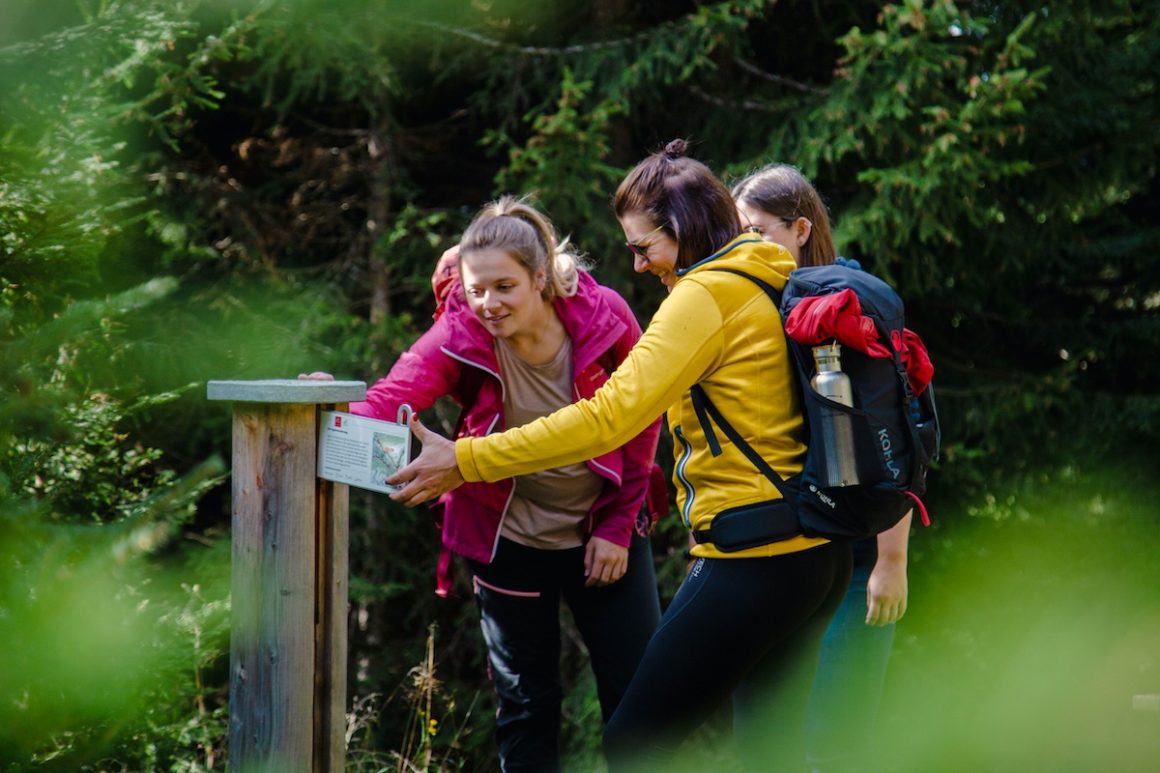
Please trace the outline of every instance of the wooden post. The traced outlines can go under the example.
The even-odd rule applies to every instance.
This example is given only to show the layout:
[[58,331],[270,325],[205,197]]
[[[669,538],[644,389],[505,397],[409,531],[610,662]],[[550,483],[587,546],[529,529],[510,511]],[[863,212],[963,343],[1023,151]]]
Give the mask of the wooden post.
[[318,413],[322,410],[345,410],[348,402],[365,398],[366,383],[286,380],[210,381],[207,390],[209,400],[233,400],[231,642],[229,760],[234,773],[339,773],[344,770],[348,591],[348,487],[317,478]]

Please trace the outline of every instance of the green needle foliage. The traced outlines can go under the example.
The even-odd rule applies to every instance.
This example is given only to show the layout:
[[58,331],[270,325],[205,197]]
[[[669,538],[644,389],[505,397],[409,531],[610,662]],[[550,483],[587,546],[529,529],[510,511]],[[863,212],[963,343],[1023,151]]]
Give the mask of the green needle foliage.
[[[933,356],[945,444],[929,498],[937,527],[912,539],[912,613],[902,622],[883,732],[897,769],[1132,769],[1152,758],[1123,696],[1160,693],[1154,660],[1141,653],[1157,618],[1153,571],[1135,553],[1155,548],[1155,493],[1160,275],[1156,175],[1160,4],[1157,0],[816,2],[773,0],[705,2],[374,0],[8,0],[0,10],[0,635],[0,770],[223,770],[227,761],[228,406],[204,400],[206,380],[288,377],[309,369],[374,381],[429,322],[431,268],[484,201],[502,192],[529,194],[591,259],[597,279],[622,291],[645,323],[664,293],[634,273],[608,202],[617,181],[641,157],[680,135],[728,181],[773,160],[799,164],[828,200],[842,252],[895,283]],[[466,573],[449,603],[431,594],[439,535],[428,513],[352,492],[349,758],[353,769],[493,769],[492,699]],[[598,711],[575,629],[567,622],[563,656],[566,688],[564,742],[573,770],[600,769]],[[682,578],[684,534],[671,518],[653,536],[664,599]],[[694,739],[691,767],[730,766],[717,724]],[[1029,757],[1003,729],[1014,727],[1029,739],[1076,738],[1056,757]],[[446,404],[424,418],[449,430],[458,407]],[[938,717],[938,733],[914,734],[918,721]],[[1057,634],[1075,645],[1042,659]],[[1085,631],[1081,601],[1102,611]],[[1061,687],[1059,673],[1092,672]]]

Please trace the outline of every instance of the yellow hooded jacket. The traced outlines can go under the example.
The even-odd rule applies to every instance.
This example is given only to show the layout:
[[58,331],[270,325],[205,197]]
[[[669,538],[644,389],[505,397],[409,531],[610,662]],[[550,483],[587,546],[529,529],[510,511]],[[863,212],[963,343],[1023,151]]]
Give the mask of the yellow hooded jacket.
[[[466,481],[492,481],[582,461],[627,443],[667,409],[668,426],[674,437],[676,500],[686,525],[693,530],[707,529],[715,515],[724,509],[781,498],[775,487],[720,433],[722,455],[713,458],[692,406],[689,388],[699,382],[720,412],[783,478],[801,471],[805,455],[805,430],[779,314],[765,294],[746,278],[710,269],[734,267],[781,289],[796,264],[784,248],[745,233],[721,250],[683,271],[630,354],[591,399],[578,401],[534,422],[488,437],[458,439],[455,449],[459,469]],[[696,545],[691,552],[697,556],[727,558],[770,556],[800,551],[826,543],[825,539],[800,536],[741,551],[724,554],[709,544]]]

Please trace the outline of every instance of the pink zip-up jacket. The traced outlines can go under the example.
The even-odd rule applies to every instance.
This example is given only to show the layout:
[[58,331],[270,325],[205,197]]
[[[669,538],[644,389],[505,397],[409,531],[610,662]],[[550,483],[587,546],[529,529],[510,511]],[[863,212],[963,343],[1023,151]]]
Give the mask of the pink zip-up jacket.
[[[446,307],[433,324],[396,362],[387,375],[369,388],[365,402],[351,403],[351,413],[395,421],[399,405],[407,402],[417,413],[429,408],[440,396],[451,396],[463,407],[455,437],[480,436],[504,429],[504,387],[494,347],[494,339],[467,304],[457,281],[445,296]],[[573,400],[590,398],[628,354],[642,332],[624,298],[581,270],[576,295],[554,299],[554,308],[572,342]],[[644,499],[658,441],[661,417],[622,447],[587,461],[588,468],[606,481],[585,522],[585,532],[627,548]],[[501,525],[514,489],[512,479],[489,483],[467,483],[442,496],[442,539],[446,548],[474,560],[490,564],[497,545]],[[445,582],[441,581],[439,591],[446,594]]]

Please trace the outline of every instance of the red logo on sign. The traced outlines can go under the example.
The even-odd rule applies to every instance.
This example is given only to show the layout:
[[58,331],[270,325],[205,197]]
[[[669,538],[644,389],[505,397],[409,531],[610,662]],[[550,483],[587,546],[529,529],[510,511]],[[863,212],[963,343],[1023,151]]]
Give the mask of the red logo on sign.
[[335,416],[334,419],[334,426],[337,427],[341,427],[342,425],[342,417],[340,416]]

